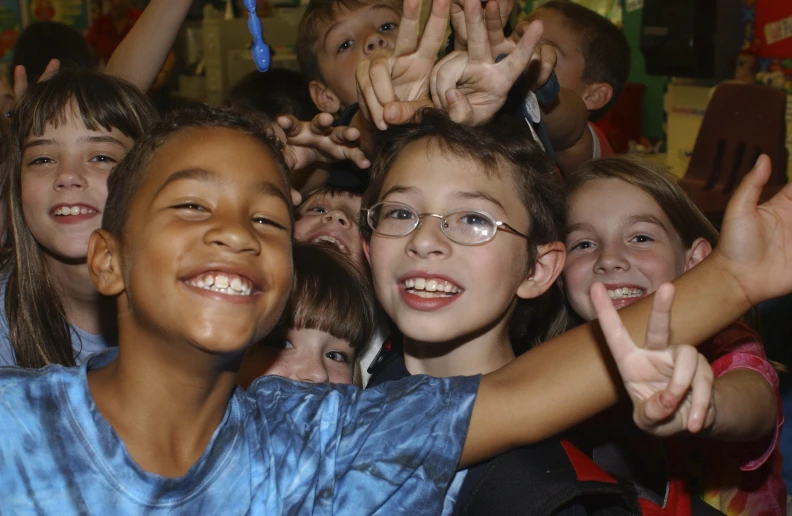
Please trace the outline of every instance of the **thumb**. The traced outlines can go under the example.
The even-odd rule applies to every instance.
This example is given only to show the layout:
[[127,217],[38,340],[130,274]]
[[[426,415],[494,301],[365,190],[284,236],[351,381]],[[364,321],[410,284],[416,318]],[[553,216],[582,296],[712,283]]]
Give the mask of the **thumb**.
[[681,399],[669,391],[664,390],[654,394],[639,407],[636,407],[635,416],[635,423],[643,430],[649,430],[657,426],[657,424],[673,415],[677,409]]
[[757,161],[754,167],[743,179],[734,192],[724,215],[724,219],[740,216],[755,211],[756,207],[759,203],[762,191],[770,176],[772,171],[772,166],[770,158],[766,155],[761,155]]
[[448,106],[448,111],[450,119],[457,123],[468,125],[473,125],[474,119],[474,115],[472,107],[466,96],[456,89],[451,89],[446,92],[446,98]]
[[430,99],[420,99],[422,100],[390,102],[384,106],[383,117],[386,123],[396,125],[404,124],[412,122],[419,111],[425,107],[431,107],[432,103]]

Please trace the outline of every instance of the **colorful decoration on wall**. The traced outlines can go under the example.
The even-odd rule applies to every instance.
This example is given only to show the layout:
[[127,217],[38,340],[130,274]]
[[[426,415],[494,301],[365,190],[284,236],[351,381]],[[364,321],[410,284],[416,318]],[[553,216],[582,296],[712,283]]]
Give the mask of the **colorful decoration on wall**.
[[88,26],[88,10],[87,3],[83,0],[29,0],[30,18],[30,22],[39,21],[55,21],[63,23],[79,30],[87,30]]
[[13,50],[21,27],[19,4],[17,0],[0,0],[0,61],[7,62],[11,61],[13,54]]
[[743,0],[742,19],[744,30],[743,53],[755,57],[755,64],[751,63],[756,71],[755,80],[760,83],[783,89],[792,95],[792,2],[772,0]]

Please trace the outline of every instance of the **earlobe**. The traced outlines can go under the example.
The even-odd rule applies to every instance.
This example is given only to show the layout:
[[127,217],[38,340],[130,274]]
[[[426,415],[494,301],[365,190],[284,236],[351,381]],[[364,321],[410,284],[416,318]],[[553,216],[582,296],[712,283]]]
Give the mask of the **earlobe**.
[[586,108],[590,111],[595,111],[607,105],[613,97],[613,87],[609,84],[599,82],[601,83],[595,83],[589,86],[583,98]]
[[517,291],[517,296],[523,299],[530,299],[539,297],[547,291],[558,279],[564,268],[566,257],[566,248],[563,242],[551,242],[551,243],[537,246],[537,258],[532,271],[524,280],[519,287]]
[[705,259],[712,251],[712,247],[711,243],[703,238],[698,238],[693,243],[689,250],[686,252],[685,259],[685,271],[689,270]]
[[309,82],[309,93],[316,107],[321,111],[336,114],[341,108],[341,104],[339,99],[326,85],[318,81],[314,80]]
[[124,291],[125,287],[119,259],[120,255],[117,240],[108,232],[100,229],[93,232],[89,240],[87,255],[87,263],[92,280],[98,292],[106,296],[115,296]]
[[362,238],[361,241],[364,254],[370,269],[371,268],[370,249],[370,240],[367,238]]

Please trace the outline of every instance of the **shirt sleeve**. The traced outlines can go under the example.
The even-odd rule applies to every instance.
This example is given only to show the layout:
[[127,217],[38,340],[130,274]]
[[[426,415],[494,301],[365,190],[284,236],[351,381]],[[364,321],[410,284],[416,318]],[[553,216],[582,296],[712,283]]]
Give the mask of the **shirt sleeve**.
[[[287,511],[341,514],[440,514],[444,493],[454,474],[461,454],[479,381],[479,377],[439,379],[423,376],[415,376],[362,391],[352,386],[302,384],[284,379],[257,381],[250,388],[262,413],[266,419],[274,454],[283,453],[273,461],[282,477],[278,482]],[[286,446],[277,445],[285,439]]]
[[760,337],[742,322],[736,322],[717,335],[709,342],[700,348],[701,352],[709,359],[716,379],[729,372],[740,369],[746,369],[757,372],[765,378],[772,388],[775,396],[777,407],[777,416],[776,427],[770,439],[763,439],[755,443],[738,443],[743,456],[741,467],[742,471],[752,471],[758,469],[766,462],[778,445],[781,427],[784,421],[782,404],[779,392],[779,379],[776,372],[766,357]]

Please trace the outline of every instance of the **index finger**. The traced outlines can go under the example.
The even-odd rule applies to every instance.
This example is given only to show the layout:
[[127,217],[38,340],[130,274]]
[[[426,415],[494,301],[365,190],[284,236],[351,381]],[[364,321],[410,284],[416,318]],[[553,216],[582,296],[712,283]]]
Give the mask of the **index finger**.
[[491,49],[486,24],[482,14],[481,4],[480,0],[465,0],[464,7],[466,27],[468,35],[468,51],[471,62],[492,62]]
[[451,0],[433,0],[430,15],[425,26],[418,49],[419,54],[434,61],[440,50],[445,42],[445,35],[448,24],[450,13]]
[[667,283],[660,286],[656,292],[653,302],[652,310],[649,318],[646,336],[645,348],[654,350],[667,348],[670,334],[670,329],[671,309],[674,297],[674,288],[673,284]]
[[535,48],[543,34],[543,24],[538,20],[529,24],[514,50],[508,57],[498,64],[507,70],[507,76],[514,81],[525,69],[528,65],[533,55]]
[[609,348],[617,364],[618,364],[628,355],[636,349],[636,345],[634,344],[616,311],[604,285],[601,283],[595,283],[591,289],[590,296],[598,317],[600,327],[606,339]]
[[417,49],[420,29],[420,22],[421,0],[404,0],[402,13],[399,25],[399,29],[393,53],[394,56],[406,55],[413,53]]

